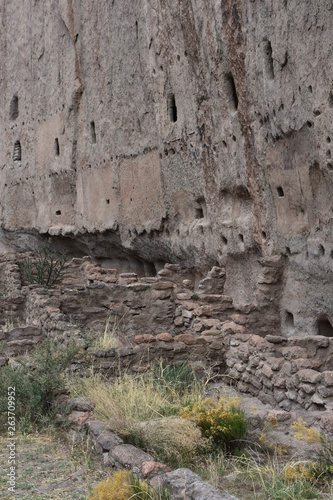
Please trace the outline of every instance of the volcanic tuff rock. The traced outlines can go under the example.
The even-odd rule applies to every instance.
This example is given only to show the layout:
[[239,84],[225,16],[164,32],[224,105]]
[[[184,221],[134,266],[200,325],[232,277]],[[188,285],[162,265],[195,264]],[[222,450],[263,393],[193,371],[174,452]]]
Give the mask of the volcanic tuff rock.
[[274,290],[283,332],[332,335],[333,293],[330,284],[333,272],[332,205],[331,201],[333,166],[331,149],[333,100],[331,35],[333,28],[333,8],[328,1],[304,2],[289,1],[191,0],[97,0],[2,0],[0,11],[2,28],[0,33],[1,87],[0,126],[0,196],[1,250],[12,247],[31,250],[40,244],[40,235],[49,235],[78,255],[89,253],[102,265],[151,276],[168,262],[195,269],[200,277],[215,265],[226,268],[224,292],[237,303],[262,303],[268,286]]

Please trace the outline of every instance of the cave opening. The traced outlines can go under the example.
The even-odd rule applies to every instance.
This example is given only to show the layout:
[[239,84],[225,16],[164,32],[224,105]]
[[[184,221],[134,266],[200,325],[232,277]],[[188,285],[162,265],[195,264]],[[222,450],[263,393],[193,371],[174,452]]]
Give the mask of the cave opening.
[[317,334],[321,336],[329,337],[333,337],[333,328],[331,322],[327,319],[329,318],[322,318],[318,320],[317,325]]

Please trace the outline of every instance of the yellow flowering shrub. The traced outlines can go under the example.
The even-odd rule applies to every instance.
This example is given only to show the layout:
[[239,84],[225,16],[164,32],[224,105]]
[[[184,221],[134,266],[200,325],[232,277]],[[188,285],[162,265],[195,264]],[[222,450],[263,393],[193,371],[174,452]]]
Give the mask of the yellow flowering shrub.
[[155,490],[151,488],[147,482],[133,476],[132,472],[125,470],[118,470],[112,477],[98,484],[93,490],[93,495],[87,500],[128,500],[132,498],[139,500],[170,500],[170,496],[166,491],[162,490],[161,494],[155,493]]
[[118,470],[112,477],[98,484],[93,490],[93,496],[90,497],[89,500],[128,500],[134,493],[133,489],[130,483],[131,479],[131,472],[124,470]]
[[302,463],[294,464],[290,463],[285,466],[284,472],[284,481],[290,481],[294,482],[299,481],[308,481],[310,482],[316,479],[315,478],[313,467],[316,465],[315,464],[309,463]]
[[210,438],[218,445],[228,448],[232,448],[236,446],[236,441],[244,437],[248,429],[248,424],[245,418],[245,414],[241,408],[239,398],[231,398],[223,397],[216,403],[213,399],[209,398],[181,409],[179,415],[183,418],[187,418],[195,421],[205,437]]
[[322,443],[322,438],[321,433],[313,427],[308,428],[306,422],[300,417],[298,420],[291,425],[291,429],[295,432],[293,437],[299,440],[309,443]]

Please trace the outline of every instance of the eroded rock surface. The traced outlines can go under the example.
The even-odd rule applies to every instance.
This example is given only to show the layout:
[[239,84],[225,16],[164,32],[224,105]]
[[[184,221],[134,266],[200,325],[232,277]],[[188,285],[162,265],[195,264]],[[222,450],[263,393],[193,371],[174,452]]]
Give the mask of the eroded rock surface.
[[[2,63],[0,121],[1,140],[0,155],[0,198],[1,250],[11,247],[30,249],[40,245],[39,235],[53,235],[56,241],[80,255],[90,253],[105,267],[116,267],[121,271],[152,275],[170,261],[195,270],[188,280],[201,276],[215,265],[226,268],[224,293],[240,304],[265,301],[267,287],[274,285],[279,304],[271,323],[281,323],[284,334],[333,334],[332,249],[332,177],[331,129],[333,98],[330,34],[333,28],[333,11],[329,2],[284,2],[227,0],[223,2],[142,0],[127,2],[103,0],[46,0],[42,2],[11,0],[1,5],[0,59]],[[276,259],[283,259],[273,273],[266,271],[271,264],[274,270]],[[263,270],[259,287],[256,279]]]

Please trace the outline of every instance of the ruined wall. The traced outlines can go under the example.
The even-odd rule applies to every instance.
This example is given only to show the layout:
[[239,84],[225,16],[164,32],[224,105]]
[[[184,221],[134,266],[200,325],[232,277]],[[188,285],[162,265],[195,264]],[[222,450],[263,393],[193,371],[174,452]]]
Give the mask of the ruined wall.
[[[333,292],[331,286],[333,269],[331,124],[333,103],[331,34],[333,27],[333,8],[327,0],[312,2],[215,0],[80,0],[4,0],[1,5],[0,72],[0,203],[1,247],[34,248],[39,244],[38,235],[52,235],[78,255],[91,254],[105,266],[149,276],[162,269],[167,261],[192,270],[195,281],[214,265],[226,267],[225,293],[236,303],[259,305],[267,299],[266,261],[280,260],[283,264],[274,280],[275,291],[271,316],[272,326],[281,325],[284,335],[333,333]],[[257,277],[263,275],[258,287]]]
[[[124,368],[137,372],[148,369],[162,359],[169,362],[186,360],[200,373],[207,370],[234,385],[241,391],[258,397],[262,401],[287,411],[299,408],[331,411],[333,407],[333,339],[326,331],[327,336],[279,336],[279,324],[274,325],[276,281],[280,274],[281,264],[280,260],[266,260],[263,273],[257,277],[257,303],[235,303],[231,297],[223,294],[227,275],[224,269],[215,266],[197,286],[186,277],[187,271],[174,264],[166,264],[156,277],[139,277],[134,273],[120,273],[115,269],[106,269],[94,265],[89,257],[73,259],[66,270],[63,281],[52,289],[26,284],[21,273],[23,254],[17,257],[13,254],[0,258],[1,295],[0,300],[0,335],[1,347],[0,366],[6,366],[10,357],[30,351],[47,337],[53,338],[61,345],[74,340],[93,360],[94,368],[111,377],[121,373]],[[106,321],[115,326],[113,335],[119,340],[119,348],[103,348],[101,338],[106,327]],[[71,366],[71,370],[85,372],[84,362],[86,357],[82,356],[81,362]]]

